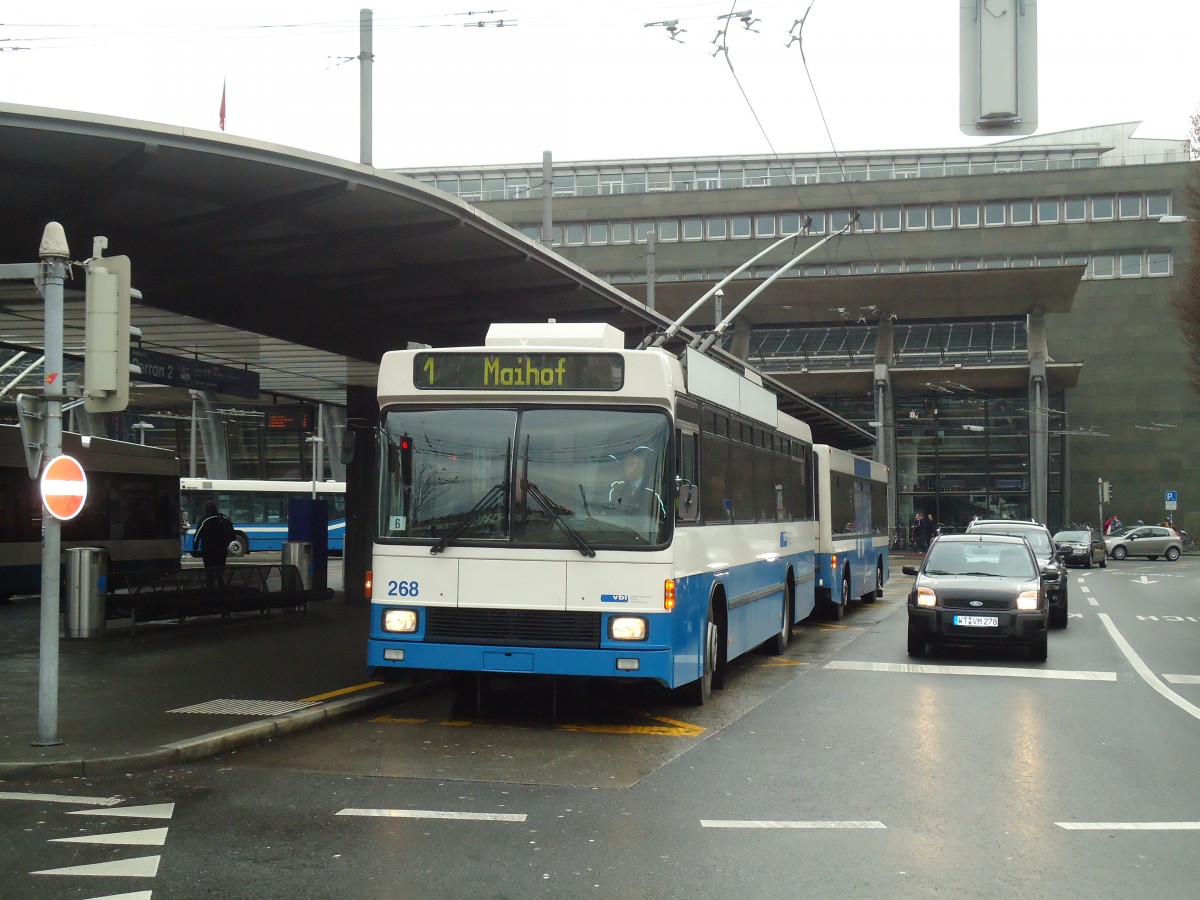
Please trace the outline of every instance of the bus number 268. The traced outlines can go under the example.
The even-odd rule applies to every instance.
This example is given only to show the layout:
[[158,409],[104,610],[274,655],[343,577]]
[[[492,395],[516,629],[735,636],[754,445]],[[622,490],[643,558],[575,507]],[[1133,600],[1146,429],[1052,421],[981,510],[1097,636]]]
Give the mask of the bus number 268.
[[388,582],[387,596],[411,597],[415,597],[419,595],[419,583],[416,581],[393,581]]

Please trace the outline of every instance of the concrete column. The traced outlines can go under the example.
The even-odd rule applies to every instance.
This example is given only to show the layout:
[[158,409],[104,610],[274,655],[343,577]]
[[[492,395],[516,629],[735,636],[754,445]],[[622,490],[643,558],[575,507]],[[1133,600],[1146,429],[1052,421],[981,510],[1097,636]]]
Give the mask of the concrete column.
[[1046,373],[1046,365],[1048,357],[1044,312],[1040,309],[1035,309],[1027,317],[1028,353],[1030,369],[1029,384],[1029,463],[1031,502],[1031,515],[1038,522],[1047,523],[1048,509],[1048,385]]

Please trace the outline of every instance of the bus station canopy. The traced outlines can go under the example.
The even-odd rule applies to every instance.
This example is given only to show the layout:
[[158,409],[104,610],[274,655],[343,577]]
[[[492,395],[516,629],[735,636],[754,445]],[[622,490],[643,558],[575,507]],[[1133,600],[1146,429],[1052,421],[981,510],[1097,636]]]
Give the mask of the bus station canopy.
[[[106,236],[109,243],[101,255],[125,255],[131,259],[133,286],[143,294],[131,316],[150,351],[257,371],[263,394],[343,404],[348,386],[373,387],[381,354],[414,342],[440,346],[481,344],[491,321],[602,321],[625,331],[633,341],[670,323],[637,300],[468,204],[402,176],[359,164],[228,135],[74,112],[0,104],[0,263],[34,263],[45,223],[62,223],[75,261],[93,256],[93,237]],[[44,327],[40,300],[28,283],[0,282],[0,346],[15,350],[41,347]],[[780,408],[809,422],[817,440],[844,446],[864,446],[873,436],[768,376],[764,382],[781,395]],[[68,355],[83,351],[83,277],[77,268],[65,308],[64,349]],[[737,360],[718,351],[715,356],[734,366]]]

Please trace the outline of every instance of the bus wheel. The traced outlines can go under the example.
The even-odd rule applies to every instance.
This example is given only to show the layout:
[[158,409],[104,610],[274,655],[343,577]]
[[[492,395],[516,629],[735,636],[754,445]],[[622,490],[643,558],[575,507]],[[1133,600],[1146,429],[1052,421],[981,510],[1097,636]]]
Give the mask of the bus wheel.
[[877,563],[875,585],[873,589],[863,594],[860,598],[861,602],[867,604],[872,603],[878,598],[883,596],[883,582],[882,563]]
[[236,532],[234,540],[230,542],[228,550],[228,555],[232,557],[242,557],[249,553],[249,544],[247,536],[241,532]]
[[710,601],[701,648],[703,656],[703,671],[701,677],[683,688],[689,701],[694,705],[704,705],[711,698],[714,674],[718,656],[718,630],[713,614],[712,606]]
[[784,653],[788,645],[790,638],[794,605],[793,590],[790,581],[785,587],[782,608],[782,627],[779,632],[767,641],[765,647],[771,655],[780,655]]

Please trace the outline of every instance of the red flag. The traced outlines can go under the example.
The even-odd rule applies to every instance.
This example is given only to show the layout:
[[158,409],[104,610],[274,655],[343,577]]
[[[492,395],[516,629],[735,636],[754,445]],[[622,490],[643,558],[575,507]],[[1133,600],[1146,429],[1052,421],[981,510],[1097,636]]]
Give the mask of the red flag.
[[226,87],[225,82],[223,79],[222,95],[219,116],[219,122],[221,130],[225,131],[226,109]]

